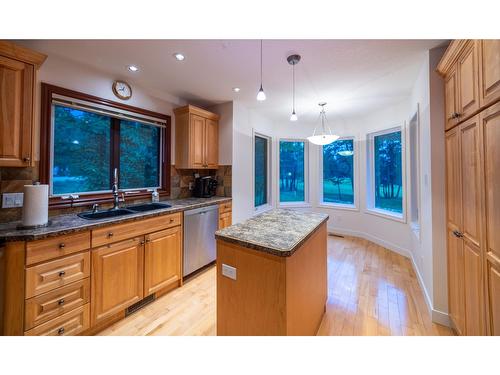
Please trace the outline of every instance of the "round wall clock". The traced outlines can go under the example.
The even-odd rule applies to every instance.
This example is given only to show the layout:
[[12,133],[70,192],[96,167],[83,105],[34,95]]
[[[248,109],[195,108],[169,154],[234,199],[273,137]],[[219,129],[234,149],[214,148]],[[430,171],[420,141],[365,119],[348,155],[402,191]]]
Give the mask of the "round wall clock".
[[117,80],[118,81],[114,81],[112,86],[113,92],[119,99],[126,100],[130,99],[132,95],[132,90],[130,85],[126,82]]

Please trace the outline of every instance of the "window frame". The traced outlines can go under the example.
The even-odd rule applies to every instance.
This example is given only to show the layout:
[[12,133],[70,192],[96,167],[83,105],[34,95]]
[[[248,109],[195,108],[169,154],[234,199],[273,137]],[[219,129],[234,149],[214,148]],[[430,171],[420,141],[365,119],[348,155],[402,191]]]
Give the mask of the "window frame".
[[[273,137],[262,133],[252,129],[252,198],[254,203],[253,205],[255,213],[260,213],[272,209],[274,205],[273,203],[272,184],[272,161],[273,157],[272,152]],[[267,140],[267,179],[266,193],[267,197],[267,203],[259,206],[255,206],[255,137],[263,138]]]
[[[403,124],[373,132],[367,134],[367,173],[366,188],[367,188],[365,212],[369,214],[404,223],[407,223],[407,211],[406,207],[407,197],[406,168],[406,123],[401,123]],[[402,195],[402,213],[400,214],[375,207],[375,169],[374,146],[374,137],[392,133],[401,131],[401,173],[403,194]]]
[[359,211],[359,151],[358,142],[355,136],[346,136],[338,138],[338,141],[347,140],[353,140],[353,169],[354,189],[353,187],[354,200],[353,204],[345,204],[329,202],[324,202],[323,199],[323,146],[318,146],[319,152],[319,160],[318,175],[319,179],[318,194],[318,202],[317,206],[324,208],[331,208],[352,211]]
[[[53,160],[52,148],[53,140],[53,95],[61,95],[99,105],[130,112],[144,116],[154,117],[165,121],[165,127],[160,130],[160,180],[161,188],[157,190],[161,196],[170,196],[171,144],[171,117],[166,115],[83,93],[45,83],[41,83],[41,116],[40,139],[40,183],[51,185],[51,168]],[[49,196],[49,208],[65,208],[87,206],[96,203],[108,203],[113,201],[113,196],[111,190],[107,191],[69,194]],[[151,189],[146,188],[119,190],[126,193],[126,197],[131,200],[151,197]],[[111,157],[117,157],[117,153]]]
[[[278,205],[280,208],[303,207],[312,207],[310,203],[309,188],[309,140],[302,138],[278,138],[276,147],[277,149],[277,174],[276,193]],[[289,142],[304,142],[304,201],[285,202],[281,202],[280,197],[280,159],[281,161],[280,152],[280,144],[282,141]]]

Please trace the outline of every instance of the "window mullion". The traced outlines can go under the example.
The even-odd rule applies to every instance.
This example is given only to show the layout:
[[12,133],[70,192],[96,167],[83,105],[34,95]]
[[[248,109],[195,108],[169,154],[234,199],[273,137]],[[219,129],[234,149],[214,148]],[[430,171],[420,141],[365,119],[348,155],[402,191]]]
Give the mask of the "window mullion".
[[111,141],[110,150],[110,182],[112,186],[114,177],[114,169],[117,168],[117,175],[120,176],[120,120],[115,118],[111,118],[111,132],[110,143]]

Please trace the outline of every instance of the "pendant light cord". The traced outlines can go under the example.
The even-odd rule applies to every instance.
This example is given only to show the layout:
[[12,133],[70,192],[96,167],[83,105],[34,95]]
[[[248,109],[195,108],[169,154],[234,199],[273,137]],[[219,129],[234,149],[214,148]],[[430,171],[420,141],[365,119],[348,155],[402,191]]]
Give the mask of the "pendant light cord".
[[262,75],[263,68],[262,70],[263,62],[263,56],[262,38],[260,41],[260,68],[261,88],[262,86],[262,80],[263,73]]
[[293,113],[295,113],[295,62],[292,66],[293,78]]

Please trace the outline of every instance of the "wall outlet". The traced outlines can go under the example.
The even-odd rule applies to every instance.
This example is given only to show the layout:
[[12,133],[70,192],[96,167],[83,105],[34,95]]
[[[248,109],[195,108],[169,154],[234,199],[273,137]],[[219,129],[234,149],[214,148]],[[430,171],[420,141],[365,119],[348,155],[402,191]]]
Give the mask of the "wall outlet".
[[2,196],[2,208],[9,208],[22,207],[23,205],[23,200],[24,194],[22,193],[3,193]]
[[236,280],[237,271],[236,268],[225,264],[222,264],[222,275],[232,279],[235,280]]

